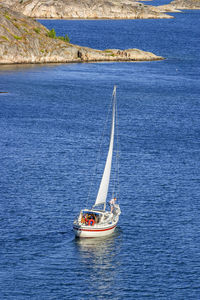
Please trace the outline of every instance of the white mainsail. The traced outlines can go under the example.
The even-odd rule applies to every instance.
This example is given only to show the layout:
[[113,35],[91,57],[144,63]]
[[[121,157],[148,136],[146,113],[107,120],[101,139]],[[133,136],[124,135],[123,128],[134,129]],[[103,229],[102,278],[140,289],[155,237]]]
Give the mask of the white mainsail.
[[99,205],[104,204],[104,209],[105,211],[107,195],[109,186],[110,177],[112,161],[113,151],[114,138],[115,118],[116,97],[116,86],[114,86],[113,93],[112,98],[113,96],[113,102],[112,121],[111,134],[110,139],[110,143],[107,158],[103,174],[98,192],[97,197],[95,202],[94,207]]

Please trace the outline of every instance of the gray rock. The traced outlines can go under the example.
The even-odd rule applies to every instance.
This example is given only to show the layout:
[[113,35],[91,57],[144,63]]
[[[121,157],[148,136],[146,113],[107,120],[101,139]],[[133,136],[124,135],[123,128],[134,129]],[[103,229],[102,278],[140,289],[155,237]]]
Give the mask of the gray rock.
[[174,9],[174,11],[182,9],[200,9],[200,0],[173,0],[170,4],[158,7],[162,10],[166,12],[173,11]]
[[36,18],[55,18],[62,19],[60,18],[71,19],[126,19],[161,18],[173,18],[168,15],[163,13],[157,8],[130,0],[64,0],[44,0],[46,1],[38,0],[4,0],[4,4],[10,5],[14,9],[23,13],[28,16]]
[[155,55],[149,52],[142,51],[137,49],[119,50],[111,49],[102,51],[70,44],[69,42],[63,41],[56,37],[53,38],[49,37],[49,33],[48,29],[31,18],[27,17],[20,13],[12,10],[7,7],[0,5],[0,64],[32,63],[52,63],[81,62],[112,61],[130,61],[159,60],[164,58]]

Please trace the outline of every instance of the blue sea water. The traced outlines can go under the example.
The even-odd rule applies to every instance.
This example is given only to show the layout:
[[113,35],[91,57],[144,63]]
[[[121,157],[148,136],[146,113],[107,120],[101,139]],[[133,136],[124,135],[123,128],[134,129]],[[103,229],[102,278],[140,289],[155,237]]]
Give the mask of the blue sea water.
[[149,0],[151,1],[146,0],[144,1],[140,1],[145,5],[150,5],[157,6],[169,4],[173,1],[167,0]]
[[[91,299],[181,299],[200,299],[200,163],[200,58],[199,45],[200,11],[186,11],[169,20],[113,20],[93,21],[41,20],[49,28],[55,28],[57,35],[68,34],[74,43],[99,49],[114,48],[139,48],[165,57],[165,61],[130,63],[109,63],[0,66],[0,91],[9,93],[0,94],[0,269],[0,300],[30,300]],[[114,84],[117,84],[117,91],[121,156],[120,163],[120,204],[122,212],[118,228],[113,236],[102,240],[75,240],[72,230],[73,219],[86,202],[98,150],[101,133]]]

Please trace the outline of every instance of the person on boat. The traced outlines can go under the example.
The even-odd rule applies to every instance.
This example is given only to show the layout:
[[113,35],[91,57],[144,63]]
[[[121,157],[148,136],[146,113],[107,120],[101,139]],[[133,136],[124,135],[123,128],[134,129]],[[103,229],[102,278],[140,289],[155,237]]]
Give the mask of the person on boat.
[[81,223],[84,224],[85,224],[85,216],[83,215],[81,219]]
[[89,224],[88,223],[88,214],[83,214],[81,219],[81,223],[85,225]]
[[87,219],[87,215],[83,214],[82,218],[81,219],[81,223],[83,224],[87,224],[88,220]]
[[111,213],[112,213],[115,205],[116,199],[117,201],[116,197],[115,197],[111,199],[109,203],[111,208]]

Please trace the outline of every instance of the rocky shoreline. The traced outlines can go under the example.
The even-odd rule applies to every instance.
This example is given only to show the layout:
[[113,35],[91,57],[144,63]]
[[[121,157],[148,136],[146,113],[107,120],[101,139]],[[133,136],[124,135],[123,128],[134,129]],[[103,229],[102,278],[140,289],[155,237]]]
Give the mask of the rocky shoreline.
[[38,22],[18,12],[12,10],[7,7],[0,5],[0,64],[45,63],[53,63],[86,62],[95,62],[106,61],[110,62],[117,61],[145,61],[162,60],[163,58],[152,53],[136,49],[118,50],[120,49],[108,49],[103,51],[75,45],[72,44],[60,37],[51,37],[49,30]]
[[160,18],[171,18],[173,17],[161,12],[158,8],[131,0],[72,0],[74,1],[66,0],[47,0],[43,1],[33,0],[4,0],[4,5],[7,5],[24,14],[31,17],[41,19],[47,18],[62,19],[130,19],[146,19],[151,18],[155,19]]
[[160,10],[164,12],[177,12],[179,10],[195,10],[200,9],[200,0],[173,0],[173,1],[166,5],[159,6]]

